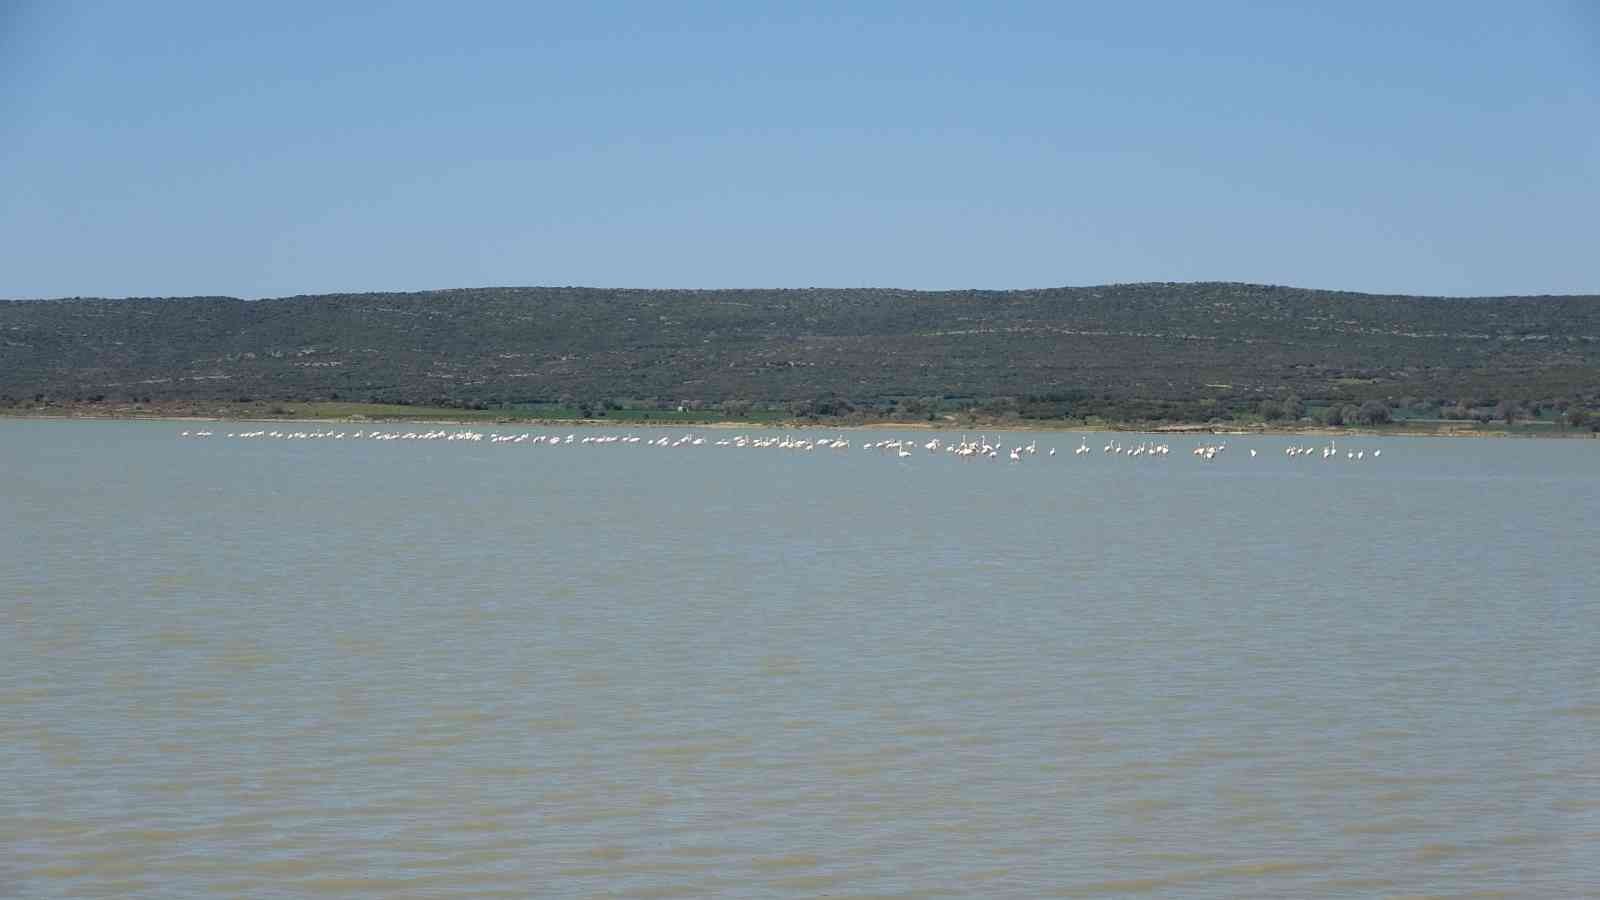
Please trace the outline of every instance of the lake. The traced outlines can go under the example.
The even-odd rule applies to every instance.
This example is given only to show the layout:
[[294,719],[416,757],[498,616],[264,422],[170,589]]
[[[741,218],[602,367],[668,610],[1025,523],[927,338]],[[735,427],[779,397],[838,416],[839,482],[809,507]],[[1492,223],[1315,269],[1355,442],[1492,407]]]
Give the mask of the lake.
[[[797,438],[850,441],[848,449],[717,445],[747,432],[705,428],[633,429],[640,442],[594,442],[629,430],[483,428],[480,440],[370,438],[458,427],[0,420],[0,896],[908,897],[1584,895],[1600,877],[1600,441],[1345,437],[1325,459],[1326,438],[1001,433],[995,459],[923,449],[960,432],[808,431]],[[346,433],[344,438],[228,437],[252,430]],[[1171,453],[1126,452],[1159,440]]]

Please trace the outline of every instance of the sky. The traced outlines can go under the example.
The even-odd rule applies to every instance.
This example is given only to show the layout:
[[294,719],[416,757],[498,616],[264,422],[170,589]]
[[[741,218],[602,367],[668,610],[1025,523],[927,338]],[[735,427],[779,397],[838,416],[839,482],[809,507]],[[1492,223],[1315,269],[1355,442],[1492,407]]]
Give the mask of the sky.
[[787,4],[618,2],[107,2],[0,0],[0,297],[229,295],[241,297],[506,285],[668,288],[775,287],[1026,288],[1142,281],[1230,280],[1346,290],[1443,295],[1600,293],[1600,3],[1580,0],[1263,3],[873,2]]

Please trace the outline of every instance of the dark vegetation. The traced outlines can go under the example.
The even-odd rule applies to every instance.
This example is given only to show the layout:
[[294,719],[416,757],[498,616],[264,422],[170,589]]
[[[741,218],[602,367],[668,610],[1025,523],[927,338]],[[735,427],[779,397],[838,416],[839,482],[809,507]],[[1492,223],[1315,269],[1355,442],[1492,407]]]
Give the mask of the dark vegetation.
[[771,290],[673,291],[560,288],[495,288],[399,294],[342,294],[245,301],[229,298],[0,301],[0,409],[216,403],[269,415],[292,413],[292,403],[331,402],[464,411],[482,415],[674,420],[740,419],[1070,421],[1129,423],[1271,422],[1375,425],[1446,420],[1587,427],[1600,416],[1600,295],[1455,299],[1370,295],[1229,283],[1155,283],[1029,291]]

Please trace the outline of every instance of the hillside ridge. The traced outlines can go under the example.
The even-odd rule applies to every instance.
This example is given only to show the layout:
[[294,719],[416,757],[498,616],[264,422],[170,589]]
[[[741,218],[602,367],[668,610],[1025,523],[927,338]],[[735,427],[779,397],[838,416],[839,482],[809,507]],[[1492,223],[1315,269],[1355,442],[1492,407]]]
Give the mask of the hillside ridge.
[[1183,421],[1271,414],[1270,403],[1332,407],[1370,402],[1458,410],[1513,402],[1532,409],[1600,400],[1600,295],[1433,297],[1332,291],[1232,282],[1143,282],[1043,289],[922,291],[888,288],[684,289],[500,287],[381,293],[336,293],[247,300],[232,297],[74,298],[0,301],[0,403],[331,400],[508,409],[557,404],[589,410],[654,405],[705,407],[746,404],[826,417],[861,411],[927,413],[977,408],[1029,417]]

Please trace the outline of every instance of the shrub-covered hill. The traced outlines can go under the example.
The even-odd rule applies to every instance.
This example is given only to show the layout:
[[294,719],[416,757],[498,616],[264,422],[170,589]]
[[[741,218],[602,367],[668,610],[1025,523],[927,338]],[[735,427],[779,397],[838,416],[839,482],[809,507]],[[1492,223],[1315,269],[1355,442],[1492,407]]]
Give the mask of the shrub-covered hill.
[[840,400],[869,405],[903,397],[942,403],[1014,398],[1071,412],[1075,402],[1155,417],[1199,403],[1234,408],[1291,393],[1312,402],[1431,397],[1451,404],[1595,397],[1600,388],[1600,296],[1445,298],[1370,295],[1232,283],[1148,283],[1022,291],[786,290],[623,290],[576,288],[487,288],[396,294],[338,294],[244,301],[227,297],[0,301],[0,399],[301,400],[336,398],[360,401],[476,405],[657,400],[697,403]]

